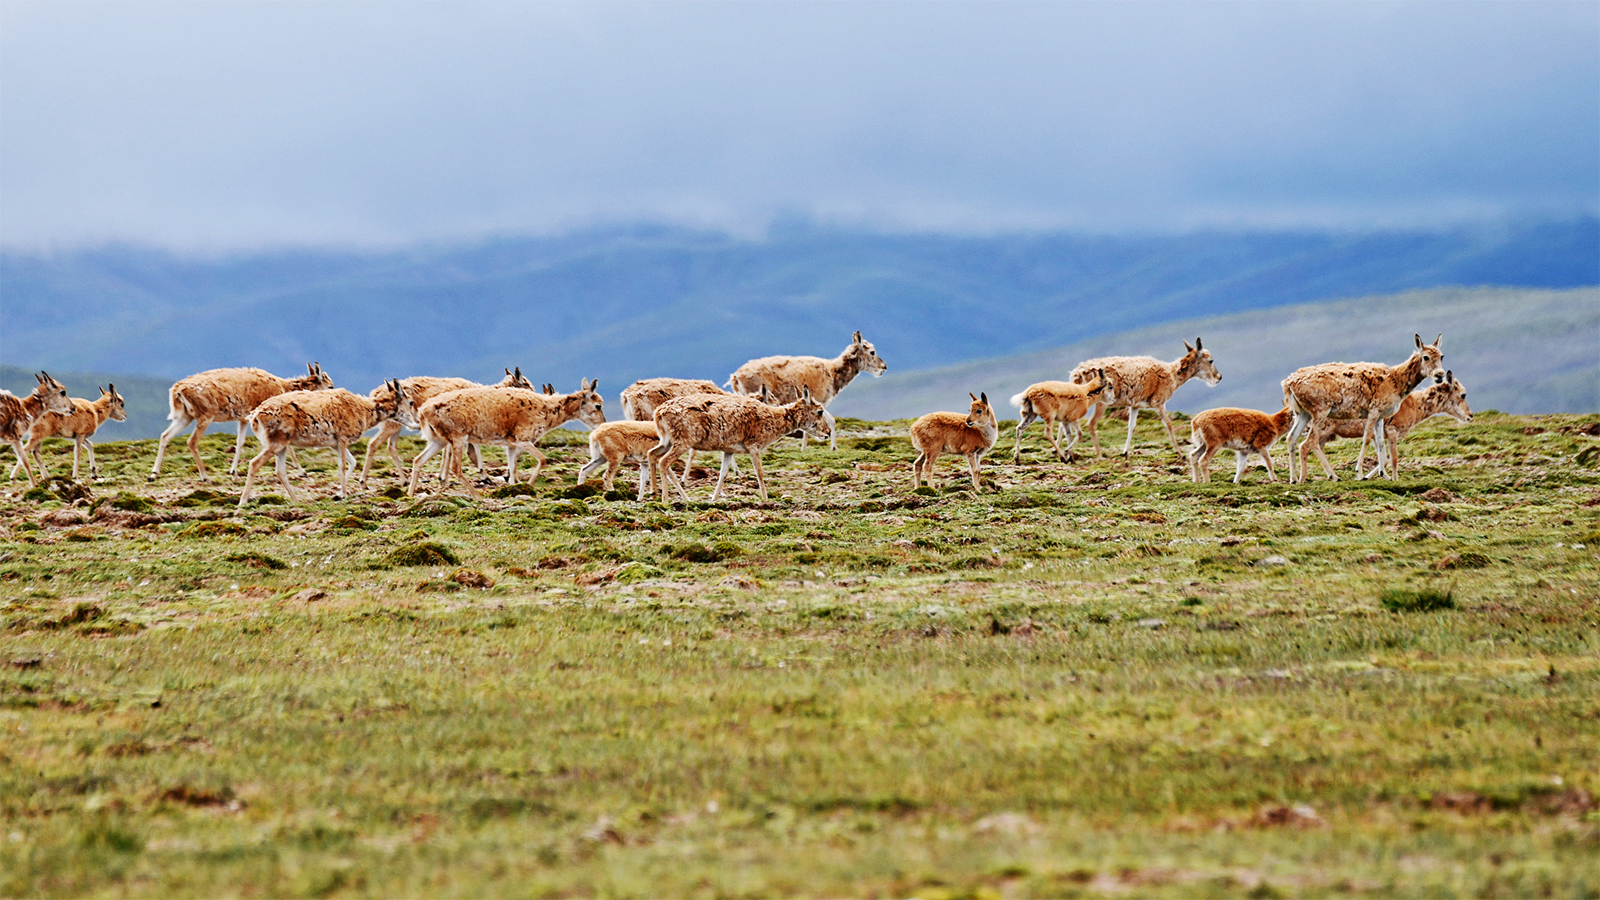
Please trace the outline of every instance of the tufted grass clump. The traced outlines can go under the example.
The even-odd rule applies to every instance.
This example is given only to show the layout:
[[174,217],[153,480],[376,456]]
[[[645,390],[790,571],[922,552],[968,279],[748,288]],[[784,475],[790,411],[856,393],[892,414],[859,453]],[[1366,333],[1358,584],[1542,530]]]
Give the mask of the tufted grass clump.
[[461,559],[450,547],[435,541],[420,541],[395,549],[384,558],[390,565],[410,567],[419,566],[460,565]]
[[1458,608],[1452,591],[1427,588],[1419,589],[1397,589],[1384,589],[1379,598],[1381,606],[1385,609],[1396,612],[1427,612]]

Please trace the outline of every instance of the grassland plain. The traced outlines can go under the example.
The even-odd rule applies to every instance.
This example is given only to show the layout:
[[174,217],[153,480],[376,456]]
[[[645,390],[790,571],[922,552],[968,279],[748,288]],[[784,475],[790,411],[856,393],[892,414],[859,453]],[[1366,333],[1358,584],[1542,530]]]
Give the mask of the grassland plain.
[[[237,513],[237,478],[199,484],[182,454],[149,486],[152,441],[101,444],[102,482],[10,488],[0,511],[0,896],[87,896],[1600,896],[1600,415],[1524,417],[1485,413],[1465,427],[1431,422],[1409,436],[1398,481],[1280,483],[1190,484],[1153,422],[1140,430],[1133,458],[1056,464],[1035,430],[1019,464],[985,463],[985,492],[965,490],[955,461],[940,467],[948,488],[911,491],[906,424],[847,421],[838,452],[785,445],[769,455],[774,499],[758,502],[747,470],[723,505],[633,503],[631,480],[606,497],[573,483],[585,436],[557,431],[547,478],[473,503],[457,491],[408,501],[384,468],[373,493],[337,501],[328,453],[306,453],[313,499],[294,505],[272,496]],[[231,436],[205,439],[210,464],[225,471]],[[71,446],[50,441],[46,458],[62,472]]]

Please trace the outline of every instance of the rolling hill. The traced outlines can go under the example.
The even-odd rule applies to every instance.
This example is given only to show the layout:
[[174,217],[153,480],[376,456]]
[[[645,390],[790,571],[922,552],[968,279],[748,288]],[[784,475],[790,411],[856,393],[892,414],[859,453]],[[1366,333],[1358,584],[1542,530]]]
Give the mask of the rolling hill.
[[[1183,354],[1183,342],[1202,337],[1224,379],[1214,388],[1195,381],[1180,388],[1168,409],[1192,412],[1226,405],[1273,411],[1282,407],[1281,379],[1298,367],[1328,361],[1402,362],[1410,352],[1413,333],[1444,334],[1445,363],[1468,388],[1469,404],[1476,410],[1496,409],[1515,414],[1600,411],[1600,288],[1558,291],[1497,288],[1441,288],[1184,320],[1076,342],[1049,350],[985,359],[927,371],[888,374],[878,379],[858,379],[829,407],[835,414],[877,420],[912,417],[934,409],[963,409],[968,391],[986,391],[999,405],[1034,381],[1065,378],[1078,361],[1104,355],[1149,355],[1171,360]],[[996,412],[1016,416],[1010,407]]]

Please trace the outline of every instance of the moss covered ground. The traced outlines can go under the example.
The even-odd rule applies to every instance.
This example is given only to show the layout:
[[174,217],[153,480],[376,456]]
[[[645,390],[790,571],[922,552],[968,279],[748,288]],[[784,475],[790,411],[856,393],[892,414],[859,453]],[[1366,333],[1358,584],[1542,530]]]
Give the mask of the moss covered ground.
[[[1435,420],[1409,436],[1399,479],[1268,485],[1257,467],[1236,487],[1225,458],[1210,485],[1192,485],[1155,424],[1140,430],[1133,457],[1056,463],[1035,430],[1012,466],[1009,428],[975,495],[958,460],[940,461],[945,487],[912,491],[905,423],[846,422],[838,452],[786,442],[767,457],[772,499],[757,500],[747,462],[724,503],[635,504],[630,473],[610,496],[573,484],[586,439],[574,431],[547,437],[552,463],[538,485],[470,500],[461,489],[406,499],[382,463],[369,492],[338,500],[330,454],[306,452],[300,504],[273,493],[237,511],[238,477],[198,483],[183,452],[149,485],[153,441],[100,444],[100,482],[12,483],[0,511],[0,896],[1463,896],[1600,897],[1600,416],[1515,417],[1489,413],[1462,427]],[[231,436],[204,440],[212,470],[226,472]],[[48,443],[54,472],[70,472],[70,444]],[[709,498],[712,469],[690,484],[692,497]],[[1329,447],[1348,474],[1353,445]]]

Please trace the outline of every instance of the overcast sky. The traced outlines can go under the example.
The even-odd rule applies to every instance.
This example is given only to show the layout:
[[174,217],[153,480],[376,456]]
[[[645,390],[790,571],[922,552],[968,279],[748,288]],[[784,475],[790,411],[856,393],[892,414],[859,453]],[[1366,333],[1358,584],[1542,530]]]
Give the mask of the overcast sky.
[[1592,2],[1078,3],[77,3],[0,1],[0,245],[27,250],[121,240],[193,250],[317,243],[372,245],[546,231],[641,218],[758,233],[777,217],[877,228],[975,232],[1045,228],[1172,231],[1201,226],[1405,226],[1544,212],[1600,210],[1600,4]]

